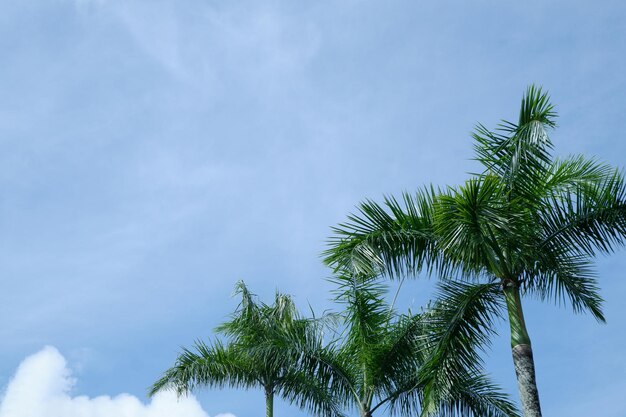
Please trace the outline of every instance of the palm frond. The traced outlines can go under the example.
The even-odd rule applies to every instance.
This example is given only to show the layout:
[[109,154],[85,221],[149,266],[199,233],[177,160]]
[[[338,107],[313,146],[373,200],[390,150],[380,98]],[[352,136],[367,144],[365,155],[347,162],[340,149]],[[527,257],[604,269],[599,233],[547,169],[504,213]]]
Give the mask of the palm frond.
[[455,380],[457,371],[462,373],[469,369],[478,369],[482,363],[479,352],[489,345],[491,336],[495,334],[494,325],[494,319],[502,316],[503,311],[502,296],[498,284],[470,284],[452,281],[439,284],[437,301],[428,317],[428,333],[425,341],[430,348],[432,352],[428,361],[423,368],[422,373],[430,376],[431,381],[447,381],[451,383]]
[[588,310],[599,322],[604,322],[605,318],[602,309],[603,300],[599,293],[599,287],[595,278],[595,273],[587,256],[574,253],[559,253],[553,248],[544,248],[541,252],[534,256],[534,268],[527,268],[522,278],[522,289],[529,293],[537,295],[541,300],[552,299],[559,305],[568,300],[576,314]]
[[[423,415],[478,415],[483,412],[490,413],[485,415],[507,415],[509,404],[505,396],[495,389],[490,394],[486,389],[474,392],[474,398],[462,389],[468,381],[480,374],[482,363],[480,353],[489,343],[489,337],[495,333],[493,320],[502,314],[501,295],[497,284],[470,284],[454,282],[440,284],[437,302],[421,318],[420,337],[416,340],[420,345],[423,361],[414,371],[404,373],[404,378],[398,378],[394,387],[387,394],[388,405],[392,414],[403,414],[420,409]],[[472,409],[479,414],[462,414],[467,410]],[[488,402],[489,395],[494,395],[494,403]],[[499,400],[505,401],[497,406]]]
[[[390,397],[388,402],[379,404],[379,406],[386,405],[391,416],[404,416],[418,413],[421,417],[519,417],[520,415],[515,405],[503,391],[483,374],[473,371],[465,371],[451,389],[445,391],[435,390],[433,386],[424,385],[420,375],[411,377]],[[407,390],[406,386],[415,387]]]
[[288,402],[314,415],[331,417],[334,416],[340,417],[344,416],[342,410],[345,406],[346,401],[341,399],[341,392],[336,389],[336,383],[328,382],[323,378],[319,378],[316,373],[307,374],[293,368],[281,378],[279,390],[279,395]]
[[192,391],[196,388],[201,386],[222,388],[224,387],[248,388],[262,385],[260,384],[261,373],[247,355],[239,349],[229,346],[224,346],[221,342],[217,341],[211,346],[199,341],[197,341],[194,350],[184,349],[178,357],[174,366],[166,371],[162,377],[149,389],[149,395],[152,396],[161,390],[174,390],[179,396]]
[[348,216],[348,221],[332,229],[335,236],[329,240],[329,248],[323,254],[325,263],[332,267],[336,272],[348,271],[356,275],[375,276],[381,273],[394,277],[409,273],[416,273],[425,268],[430,272],[440,266],[446,266],[440,260],[434,244],[432,225],[432,202],[436,194],[435,188],[430,187],[418,192],[414,196],[407,193],[403,194],[402,203],[391,197],[385,198],[384,204],[380,205],[372,201],[367,201],[359,206],[359,213]]
[[604,181],[614,174],[614,169],[607,164],[601,163],[592,158],[587,158],[582,155],[575,155],[564,159],[557,159],[551,162],[544,172],[545,176],[536,182],[534,194],[539,198],[548,200],[576,190],[577,187],[588,185]]
[[257,301],[256,296],[247,287],[243,281],[238,281],[235,286],[235,290],[234,295],[241,295],[241,300],[237,308],[234,313],[230,315],[231,320],[225,322],[216,327],[215,331],[232,338],[241,338],[245,335],[250,335],[260,324],[262,312],[261,311],[262,304]]
[[538,243],[540,248],[561,246],[574,249],[589,255],[594,255],[597,251],[607,253],[612,252],[616,246],[623,246],[626,242],[626,183],[620,171],[614,170],[608,175],[603,176],[600,181],[578,184],[572,192],[560,194],[552,197],[538,215],[543,230]]
[[381,398],[389,397],[393,391],[398,391],[398,381],[405,379],[407,375],[415,375],[426,360],[428,352],[424,347],[423,340],[426,327],[424,314],[406,314],[399,317],[397,321],[387,326],[387,334],[375,360],[376,366],[375,371],[375,383],[377,387],[377,395]]
[[468,373],[464,378],[456,383],[453,391],[449,392],[447,395],[435,400],[436,407],[431,410],[426,409],[422,416],[444,417],[451,416],[496,417],[516,417],[520,416],[516,406],[500,388],[483,375],[474,373]]
[[384,345],[388,333],[386,327],[390,324],[393,314],[384,300],[386,289],[375,277],[369,277],[349,275],[339,276],[335,281],[338,285],[337,296],[337,301],[345,306],[344,314],[346,329],[342,345],[339,353],[363,371],[354,376],[360,389],[367,389],[375,384],[376,372],[377,365],[376,361],[380,351]]
[[[359,396],[355,375],[358,374],[351,361],[353,356],[348,357],[337,345],[336,341],[326,342],[323,336],[323,329],[327,324],[323,317],[316,319],[302,319],[297,321],[297,325],[279,331],[273,329],[266,342],[247,349],[247,354],[259,362],[272,363],[272,367],[280,366],[284,371],[277,380],[277,386],[288,401],[294,401],[300,404],[309,404],[304,407],[326,407],[325,410],[344,408],[349,408]],[[323,405],[317,403],[323,397],[327,403]],[[302,382],[306,385],[301,388],[296,387]],[[305,390],[312,390],[307,395]],[[280,360],[278,365],[273,363]],[[325,395],[321,390],[326,389]],[[328,403],[332,398],[333,404]]]
[[522,103],[520,108],[520,112],[518,126],[527,126],[529,123],[536,122],[540,123],[545,126],[553,128],[556,126],[555,120],[557,116],[553,106],[550,102],[550,98],[548,94],[543,92],[542,88],[531,84],[527,89],[526,93],[522,99]]
[[534,185],[550,163],[552,144],[548,135],[547,130],[555,126],[556,114],[547,94],[540,88],[531,85],[522,100],[519,118],[517,123],[502,121],[495,132],[490,131],[482,125],[478,126],[474,133],[476,159],[484,166],[486,175],[498,175],[507,186],[508,194],[511,198],[532,198]]
[[437,248],[445,254],[444,258],[458,268],[467,277],[486,272],[494,274],[507,273],[507,265],[502,264],[503,254],[495,235],[510,235],[513,217],[509,211],[503,196],[502,184],[497,177],[489,175],[484,177],[471,179],[458,189],[450,189],[449,193],[440,195],[435,204],[434,224],[433,228],[437,237]]

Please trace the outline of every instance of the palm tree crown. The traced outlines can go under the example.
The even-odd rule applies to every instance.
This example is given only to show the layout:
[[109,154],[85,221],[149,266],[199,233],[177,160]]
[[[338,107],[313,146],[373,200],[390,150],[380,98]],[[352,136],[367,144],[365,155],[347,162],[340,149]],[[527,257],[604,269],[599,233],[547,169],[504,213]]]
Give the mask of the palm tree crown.
[[242,281],[236,285],[236,292],[241,295],[242,301],[230,320],[219,326],[216,330],[227,338],[227,343],[217,340],[210,345],[197,341],[193,350],[185,349],[178,357],[174,366],[166,371],[163,376],[148,390],[150,397],[163,389],[171,389],[182,395],[201,387],[263,388],[266,399],[266,416],[272,417],[274,396],[278,395],[290,402],[317,415],[338,415],[336,405],[325,386],[297,367],[299,354],[290,349],[282,349],[271,338],[278,338],[288,334],[290,338],[311,346],[321,343],[321,339],[305,339],[316,333],[308,327],[315,327],[315,323],[299,316],[291,297],[277,292],[273,305],[258,302]]
[[[480,290],[461,284],[440,286],[441,299],[422,313],[399,315],[384,301],[385,289],[371,278],[345,276],[337,280],[340,286],[338,299],[345,307],[340,324],[341,333],[329,344],[321,348],[300,345],[291,341],[285,342],[301,353],[301,360],[318,381],[322,381],[346,409],[356,409],[362,417],[370,417],[383,406],[393,415],[450,416],[517,416],[515,408],[499,390],[480,372],[481,362],[478,350],[485,338],[480,330],[482,322],[489,322],[493,311],[500,308],[490,286],[483,286]],[[458,309],[454,300],[460,297],[466,301],[464,308]]]

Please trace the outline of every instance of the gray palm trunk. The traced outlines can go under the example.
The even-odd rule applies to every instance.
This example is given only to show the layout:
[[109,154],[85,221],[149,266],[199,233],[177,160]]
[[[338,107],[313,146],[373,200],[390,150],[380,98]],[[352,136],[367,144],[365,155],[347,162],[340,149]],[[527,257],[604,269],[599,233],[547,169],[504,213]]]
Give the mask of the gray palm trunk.
[[506,302],[511,334],[511,344],[513,360],[524,417],[541,417],[541,411],[535,375],[535,367],[530,339],[527,331],[522,308],[519,290],[519,286],[516,280],[506,279],[502,282]]
[[273,403],[274,397],[273,388],[270,386],[266,386],[265,389],[266,411],[266,417],[273,417]]

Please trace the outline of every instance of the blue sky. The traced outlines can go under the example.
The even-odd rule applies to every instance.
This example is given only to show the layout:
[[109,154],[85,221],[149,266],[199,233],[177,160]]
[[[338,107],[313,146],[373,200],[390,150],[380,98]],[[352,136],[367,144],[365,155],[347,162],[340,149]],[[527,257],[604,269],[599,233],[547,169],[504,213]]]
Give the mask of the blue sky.
[[[303,308],[309,303],[320,311],[331,306],[329,275],[318,258],[331,227],[344,219],[360,200],[416,189],[423,184],[456,184],[475,168],[469,132],[478,121],[492,127],[501,118],[515,119],[523,89],[534,81],[549,90],[560,115],[558,129],[551,134],[558,154],[586,153],[618,167],[626,167],[626,57],[626,7],[617,1],[441,2],[377,1],[258,2],[75,0],[5,1],[0,4],[0,274],[3,278],[0,308],[0,385],[7,387],[39,372],[50,376],[45,398],[128,394],[146,404],[145,389],[172,363],[180,347],[207,336],[238,304],[230,297],[235,281],[242,279],[265,300],[277,289],[292,294]],[[538,370],[538,382],[546,415],[625,416],[626,369],[625,251],[597,260],[608,323],[600,326],[590,317],[572,315],[567,308],[525,301]],[[259,416],[261,393],[229,390],[197,393],[205,414],[231,413],[238,417]],[[486,360],[493,377],[517,397],[505,326]],[[417,306],[428,298],[428,286],[419,280],[403,287],[402,306]],[[0,408],[1,417],[39,417],[14,405],[9,412],[5,401]],[[301,415],[280,402],[275,415]]]

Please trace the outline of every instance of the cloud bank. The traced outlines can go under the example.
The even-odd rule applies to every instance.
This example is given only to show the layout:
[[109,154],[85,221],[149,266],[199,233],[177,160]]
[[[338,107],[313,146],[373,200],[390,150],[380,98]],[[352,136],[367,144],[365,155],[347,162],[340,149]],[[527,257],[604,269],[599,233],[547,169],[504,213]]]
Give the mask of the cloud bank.
[[[53,347],[47,347],[28,357],[21,363],[12,379],[9,383],[0,404],[0,417],[169,417],[174,416],[197,417],[209,417],[193,396],[177,399],[175,393],[165,392],[154,397],[150,403],[144,404],[137,398],[128,394],[121,394],[114,397],[102,396],[91,398],[84,396],[71,397],[70,392],[75,383],[64,357]],[[221,414],[214,417],[236,417],[231,414]]]

